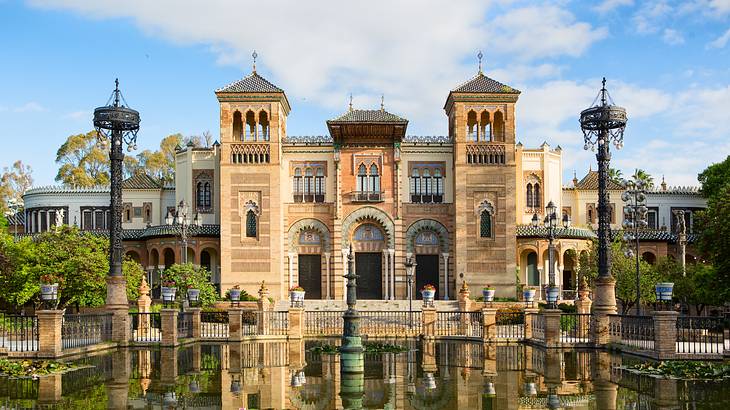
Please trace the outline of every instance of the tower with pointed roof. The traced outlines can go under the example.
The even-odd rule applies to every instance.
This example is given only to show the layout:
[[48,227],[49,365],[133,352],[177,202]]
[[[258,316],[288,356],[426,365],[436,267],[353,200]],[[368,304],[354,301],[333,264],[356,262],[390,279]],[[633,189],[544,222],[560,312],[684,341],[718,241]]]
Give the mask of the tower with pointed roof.
[[277,285],[285,283],[280,276],[283,266],[282,226],[283,220],[282,198],[278,189],[281,185],[281,142],[286,134],[286,122],[290,106],[284,91],[260,75],[256,69],[256,52],[251,74],[214,91],[220,105],[220,173],[221,269],[227,274],[222,277],[221,289],[225,290],[237,284],[249,288],[254,288],[263,280],[273,285],[272,294],[278,298],[286,295],[286,290]]
[[478,72],[474,77],[452,89],[447,98],[444,108],[448,118],[449,134],[453,141],[453,155],[455,182],[455,268],[460,280],[464,280],[472,286],[477,287],[489,284],[503,290],[515,283],[511,273],[515,271],[515,242],[516,226],[515,207],[516,176],[515,153],[515,108],[520,92],[485,75],[482,70],[480,51]]

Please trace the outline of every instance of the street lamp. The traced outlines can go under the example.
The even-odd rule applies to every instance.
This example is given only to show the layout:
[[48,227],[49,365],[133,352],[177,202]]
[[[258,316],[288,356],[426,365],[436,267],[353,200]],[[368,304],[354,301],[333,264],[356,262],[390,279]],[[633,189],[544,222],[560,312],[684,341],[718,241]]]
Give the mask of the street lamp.
[[14,226],[14,239],[17,239],[17,227],[18,223],[17,216],[18,211],[23,208],[23,203],[15,198],[10,198],[7,203],[7,207],[10,208],[4,214],[10,223],[12,217],[12,222]]
[[406,270],[406,274],[408,287],[409,311],[409,325],[411,329],[413,325],[412,310],[412,302],[413,294],[412,289],[415,271],[417,264],[414,260],[413,256],[408,255],[406,258],[404,264]]
[[[555,309],[557,303],[559,291],[555,284],[554,249],[554,240],[559,237],[557,236],[558,221],[557,208],[551,200],[545,208],[546,213],[542,223],[547,232],[547,237],[549,244],[548,250],[549,270],[549,284],[547,293],[548,309]],[[562,219],[562,225],[563,229],[567,229],[570,225],[571,221],[567,214],[563,214]],[[539,224],[539,217],[535,212],[531,220],[533,227],[537,228]]]
[[[609,314],[615,314],[616,310],[615,291],[615,281],[611,275],[610,242],[610,204],[609,193],[607,188],[610,157],[609,144],[613,143],[617,149],[621,149],[623,145],[623,137],[627,121],[626,110],[621,107],[614,105],[606,89],[606,80],[604,76],[602,83],[602,87],[592,106],[580,112],[580,124],[584,137],[584,149],[598,150],[596,156],[598,164],[598,215],[599,219],[598,230],[598,277],[596,281],[596,298],[594,309],[595,329],[604,328]],[[597,339],[600,335],[597,330],[594,334]]]
[[187,264],[187,241],[190,233],[189,231],[193,226],[198,228],[202,226],[202,222],[197,212],[191,224],[189,217],[189,208],[185,200],[181,200],[177,207],[174,217],[171,212],[166,216],[165,221],[168,226],[176,227],[178,231],[178,234],[181,238],[183,248],[182,255],[183,264]]
[[107,305],[127,305],[126,288],[126,282],[122,274],[122,171],[124,155],[122,148],[123,144],[127,144],[127,151],[130,152],[136,148],[137,133],[139,129],[140,117],[139,112],[121,104],[126,103],[119,89],[119,82],[116,78],[113,93],[105,106],[99,107],[94,110],[93,124],[97,133],[97,142],[100,148],[109,150],[110,168],[111,223],[109,228],[110,244],[110,265],[107,296]]
[[[622,184],[626,189],[621,198],[626,204],[623,209],[624,215],[623,227],[625,232],[622,238],[628,246],[624,254],[628,259],[635,255],[636,269],[636,303],[637,315],[641,315],[640,292],[640,256],[639,231],[647,227],[647,215],[648,209],[645,204],[646,198],[645,182],[638,179],[635,173],[633,180],[622,181]],[[635,251],[631,249],[631,245],[635,240]]]

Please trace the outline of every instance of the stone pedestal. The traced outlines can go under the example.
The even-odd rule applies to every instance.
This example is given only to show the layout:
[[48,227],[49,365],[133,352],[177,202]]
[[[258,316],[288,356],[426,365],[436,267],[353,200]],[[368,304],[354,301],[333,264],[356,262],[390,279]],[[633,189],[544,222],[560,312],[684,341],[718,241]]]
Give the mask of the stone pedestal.
[[38,357],[47,358],[52,358],[59,357],[62,352],[62,328],[63,316],[66,310],[39,310],[35,312],[38,319]]
[[653,311],[654,333],[654,349],[658,359],[663,360],[672,359],[676,354],[676,348],[677,336],[676,323],[679,313],[674,311]]
[[610,342],[609,323],[609,319],[608,315],[616,314],[615,285],[615,279],[610,278],[597,278],[594,295],[595,300],[593,306],[593,314],[591,318],[591,342],[597,346],[604,346]]
[[178,345],[178,336],[177,327],[178,311],[175,309],[162,309],[160,313],[161,323],[161,328],[162,336],[160,345],[170,347]]
[[470,292],[468,287],[465,281],[463,281],[462,286],[458,294],[458,298],[459,308],[460,311],[465,312],[471,311],[472,307],[472,302],[470,298]]
[[228,309],[229,325],[229,341],[234,341],[241,342],[243,335],[243,309],[236,307],[232,307]]
[[486,341],[496,341],[496,320],[497,308],[490,307],[486,307],[482,309],[483,319],[483,339]]
[[107,276],[107,289],[106,308],[112,315],[112,341],[116,342],[122,345],[128,344],[130,337],[129,308],[129,303],[127,298],[126,281],[123,276]]
[[524,336],[525,340],[530,340],[532,337],[532,319],[533,315],[539,314],[539,308],[529,307],[524,310],[525,315],[524,332]]
[[192,334],[193,339],[197,339],[201,338],[201,329],[202,323],[201,316],[202,308],[188,308],[187,311],[191,314],[191,318]]
[[303,324],[304,316],[304,308],[290,308],[288,312],[288,334],[289,338],[297,339],[301,339],[303,337],[304,329],[304,322]]
[[435,338],[436,334],[436,322],[437,318],[436,309],[431,307],[422,307],[422,332],[424,338]]
[[544,309],[541,314],[545,317],[545,327],[544,331],[545,335],[545,342],[547,347],[560,347],[561,343],[560,339],[561,335],[561,319],[562,311],[558,309]]
[[260,311],[269,311],[273,310],[273,303],[269,300],[270,294],[268,289],[262,280],[261,286],[258,292],[259,298],[257,302],[259,312]]

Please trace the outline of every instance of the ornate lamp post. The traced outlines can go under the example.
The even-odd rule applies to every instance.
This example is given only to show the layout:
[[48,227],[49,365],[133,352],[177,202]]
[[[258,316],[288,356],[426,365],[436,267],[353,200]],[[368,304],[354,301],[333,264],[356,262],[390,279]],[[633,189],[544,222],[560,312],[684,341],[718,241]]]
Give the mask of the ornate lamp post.
[[[549,244],[548,250],[549,270],[549,284],[547,292],[548,309],[554,309],[556,308],[559,291],[555,284],[554,247],[554,240],[557,238],[558,218],[556,206],[551,200],[545,208],[546,212],[543,224],[547,231],[547,237]],[[562,218],[562,225],[565,230],[570,226],[570,217],[565,213]],[[533,227],[537,228],[539,223],[539,217],[535,212],[531,220]]]
[[[626,204],[623,209],[624,213],[623,227],[625,231],[622,239],[629,245],[624,254],[629,258],[635,255],[636,269],[636,303],[637,315],[641,315],[640,291],[640,246],[639,231],[648,226],[647,219],[647,214],[648,210],[645,204],[646,197],[645,184],[643,181],[637,179],[636,174],[633,180],[622,181],[622,185],[627,189],[622,195],[622,199]],[[635,240],[635,251],[630,247]]]
[[584,149],[598,150],[596,156],[598,164],[598,214],[599,218],[598,235],[598,277],[596,281],[596,288],[592,332],[592,341],[604,344],[608,337],[608,314],[616,314],[615,287],[615,281],[611,275],[610,242],[610,208],[609,195],[607,187],[610,157],[609,144],[613,143],[617,149],[622,149],[624,131],[627,121],[626,110],[621,107],[614,105],[605,87],[606,81],[603,77],[602,87],[593,105],[580,113],[580,124],[584,137]]
[[408,288],[409,312],[409,326],[411,329],[413,325],[412,310],[412,306],[413,290],[412,290],[415,271],[417,264],[414,260],[412,256],[407,256],[405,260],[404,264],[406,271],[407,282]]
[[136,149],[137,133],[139,129],[140,117],[139,112],[124,105],[126,103],[119,89],[119,80],[115,79],[115,89],[106,105],[95,109],[93,123],[97,133],[98,144],[103,148],[109,149],[111,182],[111,214],[112,222],[109,229],[110,239],[110,266],[107,291],[107,305],[127,305],[126,286],[122,271],[122,227],[122,170],[124,155],[122,148],[126,143],[128,152]]
[[341,373],[362,373],[364,369],[363,350],[359,328],[360,315],[356,308],[357,299],[356,296],[356,280],[358,276],[354,272],[354,263],[352,246],[350,246],[349,252],[347,258],[347,274],[342,276],[347,280],[347,295],[346,299],[348,308],[343,315],[343,330],[342,341],[340,349],[341,355]]
[[14,239],[17,239],[17,224],[18,226],[17,215],[18,211],[23,208],[23,203],[15,198],[10,198],[7,203],[8,210],[4,213],[9,222],[12,217],[12,222],[14,226]]
[[191,228],[195,227],[198,228],[202,226],[202,222],[197,212],[191,224],[189,216],[189,208],[185,200],[181,200],[177,207],[174,217],[170,212],[166,217],[165,221],[167,225],[177,228],[177,234],[180,236],[182,244],[182,258],[183,264],[187,264],[187,241]]

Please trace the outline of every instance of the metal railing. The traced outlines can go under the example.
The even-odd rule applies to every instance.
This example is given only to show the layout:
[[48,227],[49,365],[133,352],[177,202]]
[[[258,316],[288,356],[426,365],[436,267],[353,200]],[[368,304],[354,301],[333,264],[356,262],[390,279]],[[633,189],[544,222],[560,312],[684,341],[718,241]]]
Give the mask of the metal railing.
[[588,343],[590,339],[591,314],[569,313],[562,313],[560,321],[560,341],[563,343]]
[[177,322],[177,335],[178,339],[187,338],[193,338],[193,322],[192,318],[193,314],[190,312],[179,312]]
[[497,310],[495,319],[496,329],[496,339],[517,340],[522,340],[525,336],[525,315],[524,311],[502,310]]
[[162,338],[161,323],[161,318],[160,313],[142,313],[137,312],[133,313],[130,313],[130,340],[136,342],[160,342]]
[[108,313],[102,313],[98,314],[68,314],[63,316],[61,333],[62,337],[62,348],[65,349],[93,345],[111,340],[112,330],[112,314]]
[[677,338],[676,349],[676,353],[713,354],[723,354],[725,341],[724,335],[725,331],[725,322],[723,317],[678,316],[676,323]]
[[12,351],[34,351],[38,350],[38,321],[36,316],[29,316],[13,314],[7,314],[0,311],[0,347]]
[[360,314],[360,330],[362,334],[366,334],[370,336],[392,336],[401,337],[416,336],[421,334],[422,322],[421,311],[362,311]]
[[352,191],[351,194],[351,202],[382,202],[384,199],[384,191]]
[[305,311],[304,318],[304,335],[309,336],[326,336],[341,335],[342,333],[344,323],[342,316],[345,311]]
[[437,312],[436,331],[436,336],[459,336],[483,338],[483,319],[482,312]]
[[227,339],[229,336],[229,326],[228,328],[229,319],[227,311],[201,311],[201,338],[218,339]]
[[653,316],[622,315],[624,316],[619,316],[620,320],[617,330],[615,322],[610,321],[609,331],[612,336],[618,331],[620,338],[620,343],[629,346],[642,350],[653,350],[655,338]]
[[532,314],[531,317],[532,338],[541,341],[545,341],[545,317],[541,314]]

